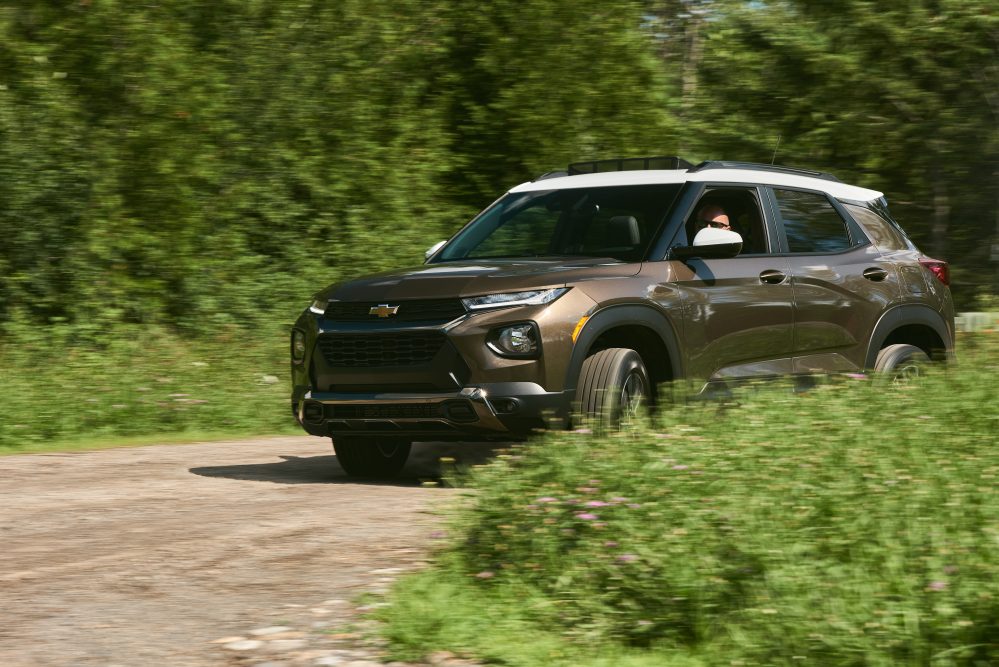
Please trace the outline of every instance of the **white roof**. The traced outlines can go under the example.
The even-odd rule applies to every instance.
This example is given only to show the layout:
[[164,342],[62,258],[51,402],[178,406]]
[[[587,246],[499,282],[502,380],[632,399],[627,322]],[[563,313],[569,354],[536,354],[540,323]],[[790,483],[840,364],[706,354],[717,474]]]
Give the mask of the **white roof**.
[[871,201],[884,196],[881,192],[829,180],[782,172],[751,169],[732,169],[716,168],[691,173],[685,170],[640,170],[605,172],[552,178],[524,183],[512,188],[510,193],[577,188],[656,184],[680,184],[688,182],[759,184],[777,187],[789,187],[823,191],[836,198],[858,201]]

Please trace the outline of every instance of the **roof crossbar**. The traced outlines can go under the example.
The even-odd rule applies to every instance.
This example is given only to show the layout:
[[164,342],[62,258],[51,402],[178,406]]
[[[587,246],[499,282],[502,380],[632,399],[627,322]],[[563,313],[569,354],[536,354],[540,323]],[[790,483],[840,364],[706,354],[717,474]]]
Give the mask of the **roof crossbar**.
[[688,170],[692,172],[696,172],[714,169],[748,169],[789,174],[810,177],[835,182],[842,182],[839,178],[829,173],[791,167],[758,163],[731,161],[705,161]]

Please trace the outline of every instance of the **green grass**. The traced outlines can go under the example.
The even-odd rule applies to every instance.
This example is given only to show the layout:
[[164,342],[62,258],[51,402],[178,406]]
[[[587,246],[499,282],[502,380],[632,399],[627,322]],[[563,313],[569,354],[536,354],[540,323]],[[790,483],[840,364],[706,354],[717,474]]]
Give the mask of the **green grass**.
[[87,448],[144,443],[165,438],[176,440],[222,439],[241,435],[292,433],[300,432],[290,413],[287,350],[285,333],[277,329],[267,334],[231,333],[206,341],[189,341],[157,329],[135,327],[120,329],[107,336],[109,343],[96,345],[74,340],[70,329],[42,328],[36,340],[26,330],[15,340],[6,340],[0,347],[4,397],[0,404],[0,453]]
[[672,408],[655,428],[633,428],[616,434],[553,433],[471,472],[467,483],[475,489],[453,513],[448,533],[428,570],[403,580],[394,591],[391,606],[378,612],[397,658],[413,659],[435,650],[447,650],[506,665],[980,665],[999,664],[999,345],[994,337],[962,340],[962,365],[897,389],[858,379],[833,380],[803,394],[780,387],[754,388],[722,403],[693,403]]

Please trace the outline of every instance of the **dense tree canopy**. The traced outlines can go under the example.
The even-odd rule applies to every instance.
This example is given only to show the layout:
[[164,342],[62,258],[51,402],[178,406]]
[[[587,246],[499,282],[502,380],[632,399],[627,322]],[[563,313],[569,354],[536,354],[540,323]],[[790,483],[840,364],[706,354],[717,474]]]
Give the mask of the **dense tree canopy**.
[[135,3],[123,0],[5,1],[0,15],[0,321],[71,321],[94,330],[121,321],[162,322],[193,332],[224,324],[251,325],[262,317],[291,316],[316,287],[354,273],[419,261],[424,247],[449,234],[504,188],[575,159],[646,154],[770,161],[779,136],[777,162],[827,170],[888,193],[896,214],[922,247],[952,262],[964,304],[995,278],[988,251],[999,224],[998,20],[994,0],[891,1],[527,0],[473,3],[466,0],[206,1]]

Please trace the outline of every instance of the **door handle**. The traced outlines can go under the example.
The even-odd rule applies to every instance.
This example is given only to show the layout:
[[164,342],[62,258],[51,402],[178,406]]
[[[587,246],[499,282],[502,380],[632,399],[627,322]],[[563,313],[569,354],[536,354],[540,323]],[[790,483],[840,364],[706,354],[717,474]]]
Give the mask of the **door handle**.
[[882,281],[889,275],[887,270],[877,267],[873,267],[864,270],[862,274],[864,278],[876,282]]
[[777,270],[766,270],[759,274],[760,282],[767,284],[774,284],[774,285],[783,283],[787,277],[785,273]]

